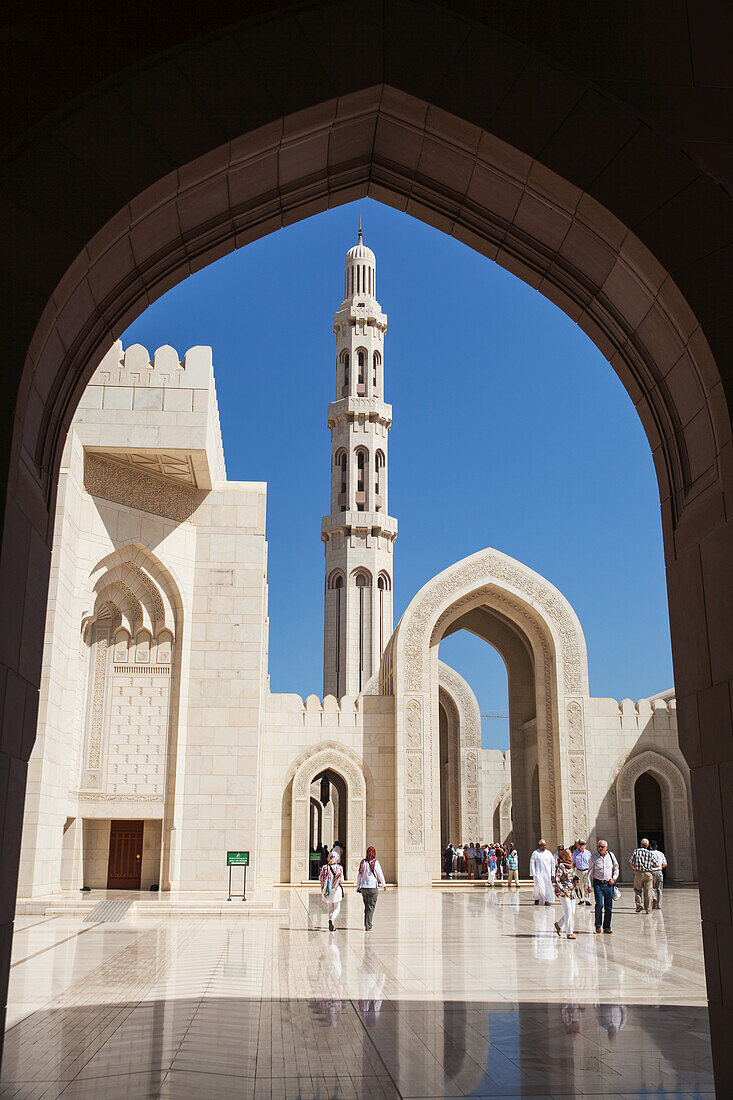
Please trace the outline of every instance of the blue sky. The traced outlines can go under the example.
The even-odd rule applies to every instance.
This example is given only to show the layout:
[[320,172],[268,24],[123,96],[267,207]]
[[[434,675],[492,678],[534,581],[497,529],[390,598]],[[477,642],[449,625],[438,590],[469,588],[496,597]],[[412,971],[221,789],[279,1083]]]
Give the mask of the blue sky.
[[[389,459],[390,512],[400,524],[395,551],[395,622],[422,584],[451,563],[490,545],[522,561],[554,583],[575,607],[587,640],[592,695],[637,699],[673,685],[658,494],[649,445],[629,398],[607,361],[578,327],[536,291],[456,241],[392,209],[366,199],[317,216],[255,242],[184,281],[152,305],[124,334],[123,344],[138,342],[152,350],[168,342],[182,354],[195,344],[212,345],[228,477],[268,482],[270,665],[272,691],[322,694],[323,566],[320,521],[329,506],[330,445],[325,412],[336,388],[332,319],[343,294],[343,257],[356,238],[359,214],[363,217],[365,242],[377,253],[377,296],[390,321],[385,342],[385,397],[394,406]],[[484,642],[462,631],[442,642],[440,655],[471,682],[484,712],[507,712],[506,672],[500,657]],[[484,746],[508,748],[506,722],[487,718],[483,724]]]

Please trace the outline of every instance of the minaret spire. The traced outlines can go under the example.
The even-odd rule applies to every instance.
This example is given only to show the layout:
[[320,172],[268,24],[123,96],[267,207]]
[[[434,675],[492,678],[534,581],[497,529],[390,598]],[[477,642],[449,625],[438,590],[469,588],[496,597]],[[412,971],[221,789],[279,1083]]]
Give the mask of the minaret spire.
[[376,258],[364,242],[360,216],[357,244],[345,256],[344,300],[334,318],[333,332],[336,338],[336,394],[328,409],[328,426],[331,433],[331,513],[322,520],[322,537],[325,547],[324,694],[356,696],[378,668],[382,653],[392,631],[393,546],[398,525],[387,513],[387,439],[391,421],[391,407],[384,402],[384,343],[387,321],[376,298]]

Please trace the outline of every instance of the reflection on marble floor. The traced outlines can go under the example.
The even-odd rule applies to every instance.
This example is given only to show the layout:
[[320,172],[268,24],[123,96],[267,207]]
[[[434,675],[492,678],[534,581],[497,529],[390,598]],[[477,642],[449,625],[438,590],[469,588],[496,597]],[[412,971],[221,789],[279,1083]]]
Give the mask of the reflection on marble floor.
[[348,891],[336,933],[325,932],[325,915],[317,890],[282,890],[287,918],[147,918],[92,926],[77,918],[22,917],[17,920],[0,1097],[21,1100],[121,1100],[125,1098],[279,1098],[516,1097],[713,1097],[697,892],[667,889],[664,913],[636,916],[628,889],[617,907],[613,937],[593,934],[591,910],[579,910],[576,942],[559,941],[553,930],[554,908],[533,907],[530,892],[445,889],[392,890],[380,896],[373,933],[363,933],[360,897]]

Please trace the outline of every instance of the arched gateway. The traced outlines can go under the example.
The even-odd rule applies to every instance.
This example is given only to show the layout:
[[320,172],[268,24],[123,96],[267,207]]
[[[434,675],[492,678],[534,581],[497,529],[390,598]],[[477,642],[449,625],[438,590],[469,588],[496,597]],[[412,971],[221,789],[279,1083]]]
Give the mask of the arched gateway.
[[380,671],[380,693],[394,696],[396,783],[396,842],[399,882],[416,885],[439,875],[440,826],[439,681],[438,645],[443,637],[463,627],[481,636],[501,652],[510,671],[510,737],[512,741],[512,783],[516,842],[525,860],[530,850],[531,778],[535,765],[539,775],[541,828],[550,846],[572,834],[588,833],[588,797],[585,760],[584,704],[589,695],[585,640],[576,614],[558,590],[534,571],[498,551],[489,548],[454,564],[426,584],[411,602],[386,648]]
[[339,837],[346,845],[346,865],[344,869],[347,880],[355,879],[357,865],[366,848],[366,785],[363,770],[357,758],[336,743],[319,744],[301,756],[296,763],[292,783],[291,840],[291,860],[290,879],[292,883],[305,882],[309,876],[307,862],[310,830],[311,784],[325,772],[334,773],[342,782],[341,789],[345,804],[346,836]]

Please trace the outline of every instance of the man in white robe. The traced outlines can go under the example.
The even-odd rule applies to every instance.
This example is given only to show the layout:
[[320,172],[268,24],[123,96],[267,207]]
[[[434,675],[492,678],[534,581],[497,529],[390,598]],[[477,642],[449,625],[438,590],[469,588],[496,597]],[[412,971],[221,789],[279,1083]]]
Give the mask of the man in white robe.
[[546,905],[550,905],[555,901],[553,882],[553,878],[555,870],[555,861],[553,855],[547,850],[545,840],[541,839],[538,843],[538,847],[532,854],[530,861],[530,873],[533,879],[533,896],[536,906],[542,902]]

